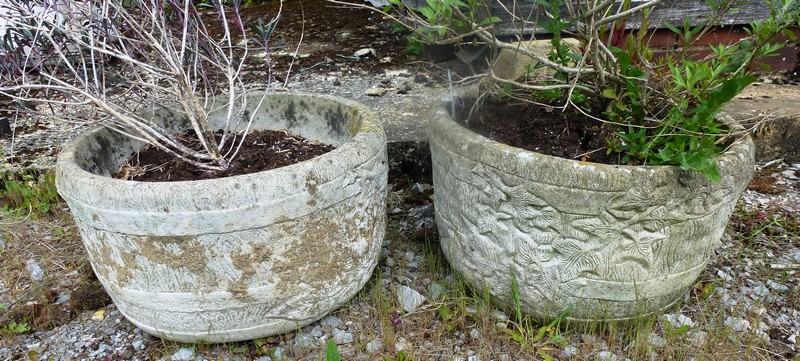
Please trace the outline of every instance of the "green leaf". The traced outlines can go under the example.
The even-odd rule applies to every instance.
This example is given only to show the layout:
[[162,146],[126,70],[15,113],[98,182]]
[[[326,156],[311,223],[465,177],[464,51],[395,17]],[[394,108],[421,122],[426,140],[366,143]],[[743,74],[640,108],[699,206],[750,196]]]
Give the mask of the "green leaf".
[[663,25],[666,27],[670,30],[678,35],[682,35],[682,31],[670,23],[664,20]]
[[687,332],[692,328],[688,325],[684,324],[675,329],[674,332],[674,336],[678,336]]
[[615,90],[611,88],[610,88],[603,90],[602,94],[604,97],[612,99],[617,99],[617,95]]
[[338,347],[334,341],[333,338],[329,338],[327,343],[326,352],[326,361],[341,361],[341,358],[339,352]]
[[789,29],[783,29],[782,32],[782,34],[788,38],[790,42],[796,42],[797,40],[797,38],[793,31],[792,31]]
[[424,7],[426,8],[421,8],[419,11],[430,21],[431,21],[435,20],[436,16],[436,15],[433,9],[428,7]]
[[443,305],[438,308],[438,313],[442,320],[447,321],[453,319],[454,315],[452,311],[445,305]]

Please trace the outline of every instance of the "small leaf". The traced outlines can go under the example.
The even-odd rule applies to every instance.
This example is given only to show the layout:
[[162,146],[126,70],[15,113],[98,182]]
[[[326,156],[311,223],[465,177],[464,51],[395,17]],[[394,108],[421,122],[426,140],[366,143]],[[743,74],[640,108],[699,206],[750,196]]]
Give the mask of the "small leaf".
[[453,319],[454,315],[452,311],[445,305],[443,305],[438,308],[438,313],[442,320],[447,321]]
[[326,352],[326,361],[341,361],[341,357],[340,356],[338,347],[334,341],[333,338],[329,338],[327,343]]
[[788,38],[790,42],[796,42],[797,38],[793,31],[792,31],[789,29],[783,29],[782,32],[782,34]]
[[670,23],[664,20],[663,25],[666,27],[670,30],[678,35],[682,35],[682,32],[676,27]]

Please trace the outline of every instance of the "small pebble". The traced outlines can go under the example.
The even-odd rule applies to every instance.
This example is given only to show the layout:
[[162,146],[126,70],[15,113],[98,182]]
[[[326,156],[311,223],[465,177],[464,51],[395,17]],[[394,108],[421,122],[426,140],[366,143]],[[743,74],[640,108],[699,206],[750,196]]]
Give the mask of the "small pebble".
[[730,316],[724,321],[724,325],[728,327],[737,332],[743,332],[748,331],[751,327],[750,322],[742,318]]
[[338,317],[330,315],[327,316],[326,316],[320,321],[320,325],[325,326],[329,326],[334,328],[338,327],[341,323],[341,321]]
[[368,353],[372,353],[377,352],[381,350],[383,346],[382,341],[380,338],[376,338],[366,344],[366,350]]
[[195,349],[190,347],[186,347],[188,348],[182,348],[180,349],[171,356],[171,360],[174,361],[190,361],[194,360],[195,356]]
[[37,262],[33,259],[29,259],[26,263],[26,269],[30,274],[32,280],[37,282],[43,280],[45,276],[45,272]]
[[390,90],[386,88],[374,87],[375,88],[370,88],[365,91],[365,95],[370,96],[382,96],[386,94],[386,93]]
[[415,290],[407,286],[404,285],[399,287],[398,294],[398,299],[405,312],[409,313],[415,311],[421,304],[425,302],[425,297]]
[[443,295],[445,291],[444,287],[439,284],[434,282],[428,287],[428,294],[431,300],[439,300],[442,295]]
[[777,292],[785,292],[789,290],[789,287],[780,283],[770,280],[766,280],[766,285],[773,290]]
[[345,331],[336,329],[334,332],[333,337],[335,343],[339,345],[353,343],[354,339],[354,338],[353,334]]
[[648,344],[656,348],[662,348],[666,346],[667,344],[667,340],[661,336],[654,333],[651,333],[648,339]]

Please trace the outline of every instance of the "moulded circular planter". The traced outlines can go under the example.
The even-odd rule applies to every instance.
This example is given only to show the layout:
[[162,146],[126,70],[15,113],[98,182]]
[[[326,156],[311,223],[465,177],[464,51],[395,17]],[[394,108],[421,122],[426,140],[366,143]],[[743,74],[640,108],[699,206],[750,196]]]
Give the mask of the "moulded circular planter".
[[522,311],[542,319],[553,319],[568,310],[567,319],[573,321],[626,320],[661,311],[675,303],[695,280],[718,244],[735,204],[752,176],[754,160],[754,145],[749,136],[737,141],[717,159],[722,182],[712,183],[701,174],[683,171],[673,166],[617,166],[575,161],[531,152],[492,141],[458,125],[443,108],[430,121],[430,130],[436,217],[443,252],[450,264],[481,290],[486,290],[503,306],[512,307],[512,276],[517,280]]
[[[327,154],[290,166],[252,174],[210,180],[156,183],[118,180],[109,176],[142,144],[105,129],[94,129],[67,143],[56,163],[57,188],[72,212],[96,274],[123,315],[148,333],[183,342],[228,342],[259,338],[292,330],[312,322],[333,311],[356,294],[369,279],[378,259],[385,231],[385,200],[387,188],[387,163],[385,136],[377,117],[360,104],[332,97],[315,95],[270,94],[257,114],[253,128],[282,129],[337,146]],[[183,116],[159,109],[153,116],[174,129],[183,123]],[[250,98],[249,108],[258,102],[259,95]],[[222,119],[211,120],[219,128]]]

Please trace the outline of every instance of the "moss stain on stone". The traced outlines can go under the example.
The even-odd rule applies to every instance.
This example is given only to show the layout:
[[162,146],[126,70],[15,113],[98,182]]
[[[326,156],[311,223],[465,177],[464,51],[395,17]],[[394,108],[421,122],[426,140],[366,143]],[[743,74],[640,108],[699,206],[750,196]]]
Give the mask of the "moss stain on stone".
[[243,302],[250,302],[255,301],[255,297],[248,293],[251,284],[250,279],[257,274],[259,266],[272,258],[272,250],[264,244],[253,244],[252,248],[248,250],[242,250],[231,255],[231,260],[234,267],[242,272],[241,276],[236,280],[230,283],[227,289],[233,296]]
[[[346,239],[353,239],[357,230],[353,229],[341,233],[340,222],[321,217],[317,215],[304,220],[302,230],[298,233],[296,221],[284,224],[286,234],[297,233],[293,240],[284,252],[275,258],[274,270],[279,281],[275,283],[280,293],[295,293],[301,284],[306,284],[316,290],[334,287],[346,287],[350,281],[347,276],[358,263],[361,255],[342,244],[339,238]],[[330,283],[339,281],[338,285]]]
[[149,236],[136,242],[140,247],[140,255],[151,262],[165,265],[173,269],[185,268],[192,273],[197,273],[201,272],[206,268],[207,258],[205,254],[205,247],[197,241],[195,237],[189,236]]

